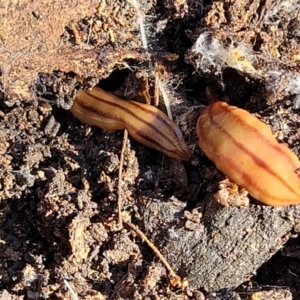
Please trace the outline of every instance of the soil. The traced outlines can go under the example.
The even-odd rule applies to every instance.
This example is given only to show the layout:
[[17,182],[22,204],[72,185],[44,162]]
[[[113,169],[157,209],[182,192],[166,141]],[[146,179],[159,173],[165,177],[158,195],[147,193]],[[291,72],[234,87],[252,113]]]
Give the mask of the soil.
[[[278,140],[300,155],[299,131],[300,85],[300,5],[298,1],[254,0],[250,1],[152,0],[104,1],[77,1],[75,5],[67,1],[3,1],[0,5],[0,15],[3,22],[0,31],[0,299],[262,299],[300,299],[299,235],[299,206],[276,208],[265,206],[240,191],[218,193],[218,202],[241,203],[224,207],[214,199],[226,179],[205,156],[198,146],[195,128],[197,117],[210,100],[217,98],[248,110],[268,124]],[[68,112],[78,90],[96,85],[122,98],[152,103],[160,98],[159,109],[166,110],[163,99],[168,97],[173,115],[195,157],[191,162],[178,162],[129,138],[126,145],[121,181],[119,175],[123,131],[109,132],[80,123]],[[133,226],[139,228],[159,250],[181,279],[175,282],[166,267]],[[122,200],[122,227],[119,223],[118,198]],[[158,88],[158,79],[164,88],[165,96]]]

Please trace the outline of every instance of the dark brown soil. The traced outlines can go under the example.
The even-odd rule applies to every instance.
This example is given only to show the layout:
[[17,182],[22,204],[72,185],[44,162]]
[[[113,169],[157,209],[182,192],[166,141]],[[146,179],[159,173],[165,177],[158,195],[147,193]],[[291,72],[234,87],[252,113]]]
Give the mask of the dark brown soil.
[[[225,178],[199,149],[195,129],[197,117],[212,95],[254,113],[269,125],[278,140],[300,155],[299,131],[300,85],[300,6],[298,1],[246,1],[154,0],[128,1],[76,1],[77,5],[65,4],[71,1],[35,1],[24,1],[18,4],[3,0],[0,6],[0,14],[3,24],[0,29],[0,289],[0,299],[261,299],[300,299],[299,230],[299,207],[272,208],[264,206],[252,199],[247,207],[223,207],[213,199],[220,182]],[[152,100],[159,95],[155,86],[155,77],[163,83],[173,114],[195,156],[194,161],[181,164],[131,139],[127,142],[121,183],[118,179],[123,131],[108,132],[82,124],[68,112],[77,90],[97,85],[123,98],[141,101]],[[158,248],[187,286],[175,287],[166,268],[144,241],[126,223],[137,225]],[[123,226],[118,225],[118,183],[121,187]],[[140,23],[144,26],[147,39],[147,50],[143,44]],[[161,100],[159,108],[166,110]],[[234,202],[240,195],[232,195]]]

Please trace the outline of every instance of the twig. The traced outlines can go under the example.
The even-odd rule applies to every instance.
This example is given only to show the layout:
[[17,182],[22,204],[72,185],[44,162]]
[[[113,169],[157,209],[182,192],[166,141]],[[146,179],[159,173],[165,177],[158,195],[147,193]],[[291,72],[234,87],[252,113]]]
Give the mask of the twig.
[[68,290],[69,290],[72,300],[79,300],[79,299],[76,293],[66,279],[63,279],[63,281]]
[[161,78],[157,78],[157,81],[159,89],[162,95],[162,97],[164,101],[166,108],[168,117],[172,120],[173,120],[172,114],[170,106],[170,102],[168,96],[167,91],[164,84],[163,83],[160,79]]
[[187,281],[181,279],[174,271],[171,266],[167,261],[165,258],[157,248],[145,235],[138,227],[133,224],[129,222],[125,222],[125,224],[129,226],[132,230],[134,230],[143,241],[145,241],[155,254],[161,261],[169,272],[171,276],[171,285],[173,286],[182,287],[185,285],[187,285]]
[[143,15],[139,5],[138,1],[134,0],[132,0],[132,3],[135,8],[137,12],[137,16],[139,24],[141,36],[141,39],[143,47],[146,50],[148,50],[148,45],[146,33],[143,19]]
[[90,21],[90,25],[88,33],[88,35],[86,44],[89,45],[92,31],[93,23],[94,19],[93,18],[93,16]]
[[125,128],[123,138],[123,143],[120,156],[119,170],[118,175],[118,197],[117,201],[118,205],[118,216],[119,226],[122,227],[122,199],[123,195],[122,186],[122,175],[124,160],[124,155],[126,148],[128,137],[128,132]]
[[[141,39],[143,48],[147,51],[148,49],[148,43],[147,36],[144,23],[142,11],[139,4],[137,0],[132,0],[132,3],[137,13],[137,15],[140,31]],[[161,93],[162,97],[163,100],[166,107],[168,117],[172,120],[173,120],[170,105],[170,101],[168,97],[166,89],[162,81],[158,76],[157,78],[158,88]],[[149,63],[149,67],[154,76],[155,76],[155,69],[153,64],[150,60]]]

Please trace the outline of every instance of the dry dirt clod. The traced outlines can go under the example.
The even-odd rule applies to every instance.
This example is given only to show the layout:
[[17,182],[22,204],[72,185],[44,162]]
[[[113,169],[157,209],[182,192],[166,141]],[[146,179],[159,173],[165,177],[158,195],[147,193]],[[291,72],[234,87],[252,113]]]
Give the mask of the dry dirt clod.
[[[276,209],[256,205],[251,198],[249,207],[221,207],[213,197],[224,177],[199,149],[194,126],[201,110],[208,104],[205,89],[211,86],[216,92],[216,97],[254,113],[270,126],[276,137],[300,156],[299,77],[299,1],[256,0],[238,1],[165,0],[161,1],[148,0],[34,1],[26,0],[20,1],[1,0],[0,8],[0,152],[0,299],[99,299],[103,300],[150,299],[174,300],[267,299],[271,297],[278,299],[298,299],[300,290],[298,261],[299,257],[299,207]],[[91,88],[97,85],[124,98],[142,93],[145,98],[162,101],[158,78],[163,83],[173,116],[195,156],[194,162],[173,166],[169,159],[129,138],[130,147],[124,156],[122,179],[122,219],[137,225],[161,252],[180,278],[187,278],[189,285],[184,289],[171,286],[169,274],[147,245],[131,229],[118,226],[117,206],[119,158],[122,145],[122,132],[107,132],[81,124],[67,112],[78,90]],[[223,185],[221,200],[240,200],[235,192]],[[140,30],[141,26],[145,29],[146,48]],[[55,120],[54,126],[46,125],[49,120]]]

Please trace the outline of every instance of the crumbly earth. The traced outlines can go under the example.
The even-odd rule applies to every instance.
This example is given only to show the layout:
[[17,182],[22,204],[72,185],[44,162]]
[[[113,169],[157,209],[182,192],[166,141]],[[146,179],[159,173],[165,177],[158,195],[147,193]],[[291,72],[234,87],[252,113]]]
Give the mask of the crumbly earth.
[[[198,147],[195,126],[199,113],[211,98],[224,99],[255,114],[270,126],[278,140],[285,143],[299,156],[300,60],[300,6],[298,1],[240,1],[163,0],[91,1],[18,1],[3,0],[0,5],[1,26],[0,35],[0,299],[300,299],[299,236],[299,210],[298,206],[278,209],[263,206],[251,199],[246,207],[223,207],[212,198],[217,193],[221,181],[223,187],[218,194],[218,202],[245,203],[245,191],[232,191],[223,186],[225,178],[204,155]],[[160,96],[156,85],[157,77],[164,86],[174,116],[195,156],[194,161],[181,164],[132,140],[127,140],[121,182],[118,178],[123,132],[108,132],[87,126],[74,119],[68,111],[78,90],[97,85],[123,98],[152,102]],[[148,246],[128,224],[135,224],[154,243],[181,278],[184,286],[175,286],[167,269]],[[123,227],[118,222],[118,195],[122,200]],[[145,29],[147,42],[140,31],[141,23]],[[162,100],[159,108],[165,110]]]

